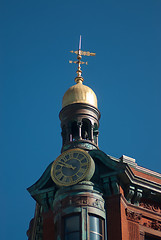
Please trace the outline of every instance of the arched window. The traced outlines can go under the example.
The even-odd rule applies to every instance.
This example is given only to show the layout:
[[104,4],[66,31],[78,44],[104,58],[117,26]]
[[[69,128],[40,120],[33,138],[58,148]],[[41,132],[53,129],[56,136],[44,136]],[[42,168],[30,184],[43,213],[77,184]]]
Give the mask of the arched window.
[[87,119],[83,119],[82,122],[82,139],[89,140],[90,138],[90,130],[89,132],[90,126],[90,121]]
[[73,141],[78,139],[79,135],[79,131],[78,126],[76,121],[75,120],[72,124],[71,128],[72,138]]

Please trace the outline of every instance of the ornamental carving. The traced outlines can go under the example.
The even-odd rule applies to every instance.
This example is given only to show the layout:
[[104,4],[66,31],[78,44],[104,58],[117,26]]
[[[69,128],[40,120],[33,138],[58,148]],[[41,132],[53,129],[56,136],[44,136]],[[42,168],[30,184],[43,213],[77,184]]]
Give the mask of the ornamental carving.
[[93,205],[95,207],[100,208],[98,209],[104,210],[104,203],[101,201],[97,199],[93,202],[92,206]]
[[142,215],[142,214],[131,211],[132,210],[125,209],[127,218],[129,220],[139,223],[140,219],[141,221]]
[[150,210],[158,213],[161,213],[161,209],[160,206],[156,205],[158,204],[153,204],[142,202],[139,204],[139,206]]
[[145,226],[151,228],[155,230],[161,231],[161,223],[160,222],[156,220],[151,220],[153,221],[148,221],[148,222],[143,224],[143,226]]
[[77,206],[75,207],[89,206],[97,208],[103,211],[104,211],[104,201],[100,199],[92,197],[86,196],[73,196],[71,197],[71,196],[64,199],[58,203],[58,202],[53,205],[55,205],[54,208],[54,212],[55,214],[61,210],[59,209],[63,209],[71,206],[73,207]]
[[70,198],[70,204],[73,205],[80,206],[84,206],[88,205],[88,200],[87,196],[83,196],[79,197],[76,197]]

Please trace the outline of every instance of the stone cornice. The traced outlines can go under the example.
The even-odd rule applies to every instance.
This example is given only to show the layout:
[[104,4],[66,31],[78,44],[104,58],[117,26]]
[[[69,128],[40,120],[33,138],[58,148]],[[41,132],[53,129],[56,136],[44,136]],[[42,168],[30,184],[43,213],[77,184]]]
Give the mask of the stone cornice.
[[142,188],[145,188],[158,193],[161,193],[161,184],[158,183],[148,179],[135,175],[130,167],[127,164],[125,171],[126,176],[128,177],[131,183],[138,186]]
[[144,173],[155,177],[160,179],[161,181],[161,174],[151,170],[137,165],[135,168],[137,170]]
[[[157,182],[157,179],[161,177],[161,174],[157,173],[154,172],[145,168],[141,167],[136,164],[132,166],[130,166],[127,162],[123,162],[123,160],[112,157],[104,153],[103,151],[99,150],[91,150],[93,151],[88,151],[91,156],[91,157],[99,159],[100,162],[110,169],[111,169],[111,171],[103,174],[102,176],[101,174],[101,178],[105,178],[113,176],[117,176],[118,180],[124,183],[124,185],[132,185],[137,187],[138,188],[142,189],[146,189],[152,192],[161,194],[161,184]],[[137,176],[136,171],[144,172],[143,176]],[[151,181],[149,176],[150,174],[153,178],[152,177]]]

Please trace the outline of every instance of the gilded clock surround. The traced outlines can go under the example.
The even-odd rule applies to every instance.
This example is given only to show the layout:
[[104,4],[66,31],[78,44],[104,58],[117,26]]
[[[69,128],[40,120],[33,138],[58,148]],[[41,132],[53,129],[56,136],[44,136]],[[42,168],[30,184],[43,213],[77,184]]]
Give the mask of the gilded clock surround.
[[90,180],[94,173],[95,169],[95,165],[93,160],[90,155],[83,150],[79,149],[73,149],[63,152],[53,163],[51,169],[51,176],[53,181],[59,186],[70,186],[76,184],[81,181],[84,180]]

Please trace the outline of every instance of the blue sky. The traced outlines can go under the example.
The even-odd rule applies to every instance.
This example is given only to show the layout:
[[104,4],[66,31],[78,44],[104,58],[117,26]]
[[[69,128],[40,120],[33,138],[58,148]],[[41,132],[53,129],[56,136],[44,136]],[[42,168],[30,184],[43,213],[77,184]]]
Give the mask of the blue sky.
[[13,238],[17,240],[27,239],[26,232],[30,220],[34,214],[35,202],[30,196],[26,189],[38,180],[47,166],[60,154],[61,144],[61,134],[59,115],[63,95],[68,88],[73,85],[76,74],[76,66],[68,63],[68,60],[75,60],[76,56],[68,51],[78,49],[79,34],[82,34],[82,50],[88,50],[96,53],[96,57],[84,57],[83,61],[88,61],[88,66],[82,66],[84,83],[93,89],[97,95],[99,109],[101,113],[99,143],[99,148],[108,154],[119,158],[124,154],[136,159],[137,164],[155,171],[161,172],[161,72],[161,0],[134,0],[87,1],[30,0],[26,1],[22,0],[1,0],[0,5],[0,102],[1,119],[0,130],[1,134],[0,147],[1,172],[0,177],[1,184],[0,195],[1,210],[0,239],[7,240]]

